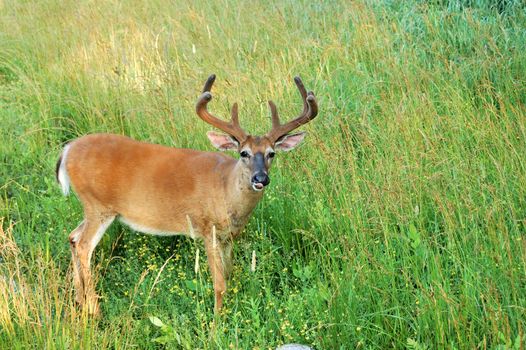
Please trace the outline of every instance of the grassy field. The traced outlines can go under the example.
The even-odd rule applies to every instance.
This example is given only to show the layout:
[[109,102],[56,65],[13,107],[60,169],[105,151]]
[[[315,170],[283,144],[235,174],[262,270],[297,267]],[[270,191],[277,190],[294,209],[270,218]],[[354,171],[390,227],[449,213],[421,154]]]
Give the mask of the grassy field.
[[[280,344],[295,342],[321,349],[390,348],[429,349],[524,349],[526,340],[526,11],[519,1],[499,1],[495,8],[482,1],[277,1],[273,2],[229,1],[32,1],[4,0],[0,2],[0,298],[0,349],[39,349],[273,349]],[[291,153],[278,155],[269,189],[235,248],[235,268],[224,313],[214,320],[212,286],[201,243],[184,237],[163,238],[141,235],[115,223],[99,244],[94,257],[103,316],[95,320],[87,318],[74,305],[67,235],[81,221],[81,207],[75,196],[63,197],[54,178],[54,165],[65,142],[92,132],[111,132],[165,145],[213,150],[204,133],[211,128],[195,116],[194,105],[207,75],[218,74],[212,111],[227,117],[230,104],[239,100],[241,124],[253,133],[264,133],[271,126],[266,99],[274,99],[283,117],[294,117],[302,105],[292,79],[297,74],[318,96],[320,115],[304,129],[309,133],[303,145]],[[257,255],[256,272],[250,270],[252,251]],[[199,271],[194,270],[197,249],[201,250]]]

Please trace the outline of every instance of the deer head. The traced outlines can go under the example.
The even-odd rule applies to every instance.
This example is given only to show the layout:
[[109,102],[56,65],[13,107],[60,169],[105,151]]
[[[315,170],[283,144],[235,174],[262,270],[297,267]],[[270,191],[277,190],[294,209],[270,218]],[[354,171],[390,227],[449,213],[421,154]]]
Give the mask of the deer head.
[[305,132],[291,133],[295,129],[315,118],[318,112],[318,108],[315,96],[312,91],[307,92],[300,78],[295,76],[294,80],[302,97],[303,105],[303,111],[294,119],[281,125],[276,105],[272,101],[268,101],[272,119],[272,129],[266,134],[262,136],[251,135],[244,131],[239,124],[237,103],[233,104],[230,123],[213,116],[206,108],[212,98],[211,89],[216,77],[212,74],[205,83],[202,94],[197,101],[196,108],[197,115],[204,121],[226,133],[222,134],[211,131],[207,133],[208,138],[215,147],[222,151],[231,150],[237,151],[240,155],[239,162],[250,175],[247,186],[256,191],[261,191],[270,183],[269,170],[276,151],[289,151],[295,148],[305,137]]

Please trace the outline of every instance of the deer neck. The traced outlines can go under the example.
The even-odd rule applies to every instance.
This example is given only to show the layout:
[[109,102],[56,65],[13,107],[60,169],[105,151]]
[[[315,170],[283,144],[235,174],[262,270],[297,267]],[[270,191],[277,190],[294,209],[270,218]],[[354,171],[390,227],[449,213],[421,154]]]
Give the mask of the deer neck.
[[239,234],[249,220],[251,214],[255,207],[262,198],[264,191],[256,192],[251,187],[251,172],[239,161],[235,163],[232,169],[231,174],[227,182],[227,211],[230,218],[230,224],[233,234],[235,235]]

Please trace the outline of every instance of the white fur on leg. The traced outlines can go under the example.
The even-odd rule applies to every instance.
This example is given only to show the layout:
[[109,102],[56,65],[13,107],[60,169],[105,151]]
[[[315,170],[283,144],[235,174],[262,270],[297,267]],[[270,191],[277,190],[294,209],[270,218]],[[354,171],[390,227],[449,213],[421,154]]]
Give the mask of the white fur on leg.
[[106,231],[107,229],[113,221],[115,217],[111,217],[100,223],[100,225],[92,239],[90,243],[90,248],[88,255],[88,263],[91,259],[92,253]]

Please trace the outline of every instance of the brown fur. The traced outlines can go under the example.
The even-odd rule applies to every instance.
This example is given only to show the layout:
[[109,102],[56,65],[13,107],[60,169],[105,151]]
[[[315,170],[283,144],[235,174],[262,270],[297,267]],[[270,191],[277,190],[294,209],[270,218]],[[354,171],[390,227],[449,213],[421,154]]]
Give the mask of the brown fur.
[[84,219],[70,235],[70,241],[73,264],[74,281],[77,292],[77,301],[91,313],[98,313],[98,303],[90,271],[90,262],[92,253],[108,226],[118,216],[137,230],[171,235],[180,233],[203,239],[213,280],[216,312],[221,309],[228,276],[232,265],[232,240],[242,231],[263,194],[262,188],[269,183],[268,174],[275,148],[287,151],[295,147],[304,137],[304,133],[287,134],[317,116],[318,108],[314,94],[306,91],[299,77],[294,78],[304,105],[303,111],[298,117],[287,123],[281,125],[275,104],[269,100],[272,117],[272,130],[263,137],[248,135],[239,125],[237,104],[233,105],[231,122],[225,122],[209,113],[206,106],[212,97],[210,90],[215,80],[215,75],[211,75],[205,84],[203,92],[196,105],[197,115],[206,122],[226,132],[229,136],[208,133],[210,140],[221,149],[236,150],[247,154],[238,160],[220,153],[172,148],[135,141],[127,137],[108,134],[95,134],[82,137],[71,143],[68,153],[59,159],[56,170],[58,180],[63,161],[70,182],[83,205]]
[[[117,216],[141,226],[161,232],[190,234],[189,219],[196,237],[203,238],[212,273],[216,298],[216,311],[222,307],[222,296],[226,289],[225,277],[231,265],[231,241],[243,230],[254,208],[264,192],[254,192],[250,186],[251,170],[233,158],[221,153],[172,148],[135,141],[127,137],[108,134],[94,134],[79,138],[71,143],[65,163],[70,182],[84,208],[85,219],[70,235],[78,303],[85,304],[92,313],[98,312],[97,298],[91,280],[89,269],[91,254],[101,236],[96,234]],[[251,147],[256,153],[270,146],[269,141],[261,138],[250,137],[239,147]],[[214,244],[212,233],[214,225],[216,229],[216,240]]]

